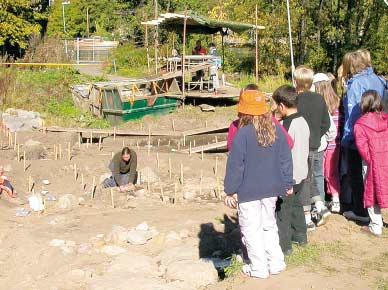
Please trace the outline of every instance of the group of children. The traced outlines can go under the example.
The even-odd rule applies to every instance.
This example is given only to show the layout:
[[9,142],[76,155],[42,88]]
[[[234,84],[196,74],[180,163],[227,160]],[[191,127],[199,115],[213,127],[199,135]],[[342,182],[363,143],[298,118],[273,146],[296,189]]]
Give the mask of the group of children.
[[[238,119],[231,124],[228,136],[228,146],[229,152],[225,178],[226,206],[238,209],[239,221],[243,243],[246,248],[249,261],[243,268],[244,273],[253,277],[266,278],[270,275],[277,274],[285,269],[284,255],[291,255],[293,242],[300,245],[307,245],[307,232],[325,223],[331,212],[344,212],[345,217],[360,221],[370,222],[369,226],[361,228],[370,234],[381,235],[383,226],[381,208],[388,208],[388,114],[384,113],[382,99],[385,89],[372,82],[354,79],[365,75],[369,78],[372,71],[369,53],[363,49],[352,53],[353,61],[347,62],[348,55],[344,57],[343,69],[348,71],[339,76],[344,84],[344,96],[343,103],[337,93],[336,80],[332,74],[315,73],[309,67],[299,66],[294,73],[294,86],[286,85],[280,87],[272,94],[272,107],[255,85],[250,85],[241,92],[238,108]],[[356,152],[360,157],[360,169],[364,168],[365,188],[362,195],[353,192],[354,172]],[[352,148],[343,147],[346,130],[352,125]],[[354,82],[358,90],[360,81],[367,88],[354,99]],[[354,210],[361,207],[369,213],[369,217],[362,217]],[[342,191],[350,192],[351,199],[342,199]],[[375,84],[375,90],[368,89],[365,83]],[[331,196],[328,208],[325,202],[326,196]],[[373,73],[381,82],[384,86],[384,80]],[[364,66],[357,62],[364,60]],[[358,117],[353,116],[359,111]]]

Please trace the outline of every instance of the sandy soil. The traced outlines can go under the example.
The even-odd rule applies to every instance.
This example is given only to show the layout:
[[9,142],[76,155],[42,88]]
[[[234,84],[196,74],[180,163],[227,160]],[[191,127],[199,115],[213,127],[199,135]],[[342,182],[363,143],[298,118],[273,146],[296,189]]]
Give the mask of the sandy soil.
[[[102,234],[107,235],[115,224],[131,228],[144,221],[157,229],[162,236],[174,231],[187,230],[190,243],[198,252],[201,257],[211,255],[214,251],[221,250],[221,256],[228,256],[239,247],[235,211],[227,209],[217,197],[221,192],[226,160],[226,153],[206,154],[203,161],[200,154],[187,155],[175,152],[175,143],[162,140],[158,148],[156,136],[152,141],[153,146],[148,154],[146,139],[104,137],[102,151],[98,150],[98,145],[77,144],[78,136],[70,134],[29,132],[18,134],[18,143],[24,144],[30,139],[41,142],[44,147],[44,158],[27,158],[27,170],[23,172],[23,162],[16,161],[16,152],[12,149],[0,149],[0,164],[10,169],[8,175],[23,199],[27,197],[28,177],[33,179],[35,193],[46,189],[58,199],[67,193],[81,199],[80,205],[74,205],[67,209],[57,208],[58,201],[46,201],[46,211],[40,214],[34,212],[25,217],[15,217],[17,206],[1,198],[0,202],[0,289],[90,289],[90,281],[104,274],[107,264],[114,258],[96,251],[86,254],[78,252],[65,253],[49,244],[53,239],[72,240],[78,246],[84,244],[98,250],[105,242],[95,238]],[[388,240],[387,229],[381,238],[370,237],[360,232],[360,226],[348,221],[340,215],[333,215],[328,223],[309,235],[310,247],[296,252],[289,262],[288,271],[264,281],[237,275],[207,287],[208,290],[232,289],[236,290],[273,289],[387,289],[388,281]],[[137,149],[140,170],[149,167],[156,174],[157,179],[149,183],[150,188],[143,194],[136,197],[128,197],[115,191],[115,208],[112,209],[110,191],[97,186],[94,198],[90,198],[93,176],[100,184],[100,177],[108,172],[107,167],[112,153],[120,150],[123,143]],[[130,251],[154,257],[170,246],[157,237],[142,246],[125,246]],[[202,195],[191,200],[183,200],[183,192],[190,190],[199,191],[201,174],[205,177],[201,189]],[[54,160],[54,145],[61,144],[63,156],[62,160]],[[161,200],[162,191],[165,198],[176,197],[175,204]],[[67,142],[71,142],[71,161],[67,159]],[[75,270],[82,270],[88,277],[73,276]],[[172,179],[169,178],[168,163],[170,157],[172,166]],[[78,178],[74,180],[74,163],[78,169]],[[181,165],[184,172],[184,182],[180,183]],[[200,139],[196,143],[207,142],[210,138]],[[50,180],[50,185],[43,185],[43,179]],[[1,133],[2,143],[6,143],[6,136]],[[81,179],[82,175],[86,184],[82,188]],[[147,188],[147,183],[142,183],[140,187]],[[221,134],[219,140],[226,137]],[[170,120],[166,119],[166,126]]]

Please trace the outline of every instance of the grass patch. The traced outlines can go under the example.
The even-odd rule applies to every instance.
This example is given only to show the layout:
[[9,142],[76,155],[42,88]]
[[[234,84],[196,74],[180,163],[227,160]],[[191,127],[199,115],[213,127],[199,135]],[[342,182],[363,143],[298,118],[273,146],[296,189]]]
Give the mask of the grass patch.
[[258,85],[260,91],[267,92],[273,92],[279,87],[286,84],[291,84],[291,82],[283,77],[284,76],[266,76],[260,77],[259,81],[257,83],[255,77],[256,76],[250,75],[245,74],[241,75],[237,78],[233,80],[232,81],[233,84],[240,88],[244,88],[245,87],[249,84],[253,83]]
[[342,255],[345,247],[343,243],[336,241],[338,242],[319,244],[311,244],[304,247],[294,246],[292,255],[286,257],[286,262],[289,267],[295,267],[303,265],[307,265],[318,264],[320,263],[320,259],[323,254],[328,254],[333,255],[337,257]]
[[230,278],[235,276],[240,273],[241,273],[243,265],[244,264],[240,261],[239,260],[235,254],[231,257],[231,262],[229,266],[224,269],[225,278]]
[[32,111],[40,112],[45,119],[47,125],[92,127],[99,128],[105,128],[110,125],[105,120],[101,120],[94,117],[89,113],[85,113],[74,106],[71,95],[70,86],[76,84],[99,81],[104,79],[83,75],[72,69],[28,69],[0,68],[0,81],[1,85],[0,92],[0,110],[4,110],[11,107]]
[[375,287],[376,290],[388,290],[388,278],[382,278],[378,280]]

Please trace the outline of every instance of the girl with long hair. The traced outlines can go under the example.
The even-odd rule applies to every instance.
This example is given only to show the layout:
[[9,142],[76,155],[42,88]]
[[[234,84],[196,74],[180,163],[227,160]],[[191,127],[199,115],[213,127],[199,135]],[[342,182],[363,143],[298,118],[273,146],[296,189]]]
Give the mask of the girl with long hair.
[[275,275],[283,271],[286,267],[283,254],[280,245],[275,213],[277,197],[292,194],[293,180],[293,168],[290,148],[280,126],[274,123],[269,107],[266,103],[263,95],[256,91],[244,91],[240,97],[238,108],[240,117],[239,128],[233,140],[233,145],[228,157],[225,180],[225,191],[227,195],[224,202],[229,207],[238,209],[240,226],[242,235],[242,241],[246,248],[250,263],[243,266],[243,272],[248,276],[260,278],[268,278],[270,274]]

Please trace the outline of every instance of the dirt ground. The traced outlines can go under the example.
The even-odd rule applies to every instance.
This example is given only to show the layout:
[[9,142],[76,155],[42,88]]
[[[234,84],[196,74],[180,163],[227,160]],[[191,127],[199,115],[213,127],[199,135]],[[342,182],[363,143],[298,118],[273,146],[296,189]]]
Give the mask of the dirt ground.
[[[22,206],[13,204],[2,198],[0,204],[0,289],[95,289],[92,282],[104,276],[107,266],[116,257],[100,252],[101,248],[108,244],[104,238],[115,225],[132,228],[145,221],[160,233],[145,245],[121,245],[125,250],[132,253],[140,253],[153,258],[172,246],[167,237],[174,233],[186,232],[173,242],[192,247],[202,259],[216,253],[224,259],[239,249],[239,235],[236,223],[236,212],[226,208],[220,200],[227,155],[223,152],[208,154],[201,161],[201,154],[185,154],[177,152],[176,143],[181,140],[152,137],[152,147],[148,151],[147,138],[116,138],[103,136],[102,150],[97,147],[98,135],[90,146],[85,143],[78,146],[78,135],[61,133],[21,132],[16,136],[22,152],[27,151],[26,172],[23,161],[18,162],[16,150],[6,147],[7,137],[1,132],[0,164],[6,167],[8,175],[22,199],[28,198],[28,179],[32,180],[35,194],[46,189],[57,201],[45,201],[46,209],[41,213],[32,212],[24,218],[16,216],[16,209],[21,207],[28,208],[28,204]],[[202,289],[212,290],[295,289],[388,289],[388,229],[380,239],[360,233],[360,226],[339,215],[332,215],[327,224],[309,234],[310,246],[295,249],[294,253],[288,260],[288,270],[267,280],[247,278],[240,274],[219,281]],[[121,150],[123,144],[131,146],[138,152],[138,166],[143,182],[138,186],[145,189],[134,197],[114,191],[114,208],[112,207],[111,192],[99,186],[104,174],[108,173],[107,167],[112,153]],[[177,130],[201,127],[196,110],[187,123]],[[71,241],[72,247],[63,250],[49,244],[54,239]],[[69,194],[77,199],[65,207],[58,207],[60,198]],[[198,145],[214,141],[215,135],[208,137],[193,137]],[[151,122],[162,124],[167,129],[171,121],[171,116],[159,120],[151,118]],[[62,147],[62,159],[54,160],[54,144]],[[220,114],[230,120],[234,117],[232,111],[226,109]],[[40,145],[31,149],[24,145],[32,142],[28,140],[39,141]],[[221,117],[209,119],[212,125],[220,125]],[[71,161],[68,160],[67,143],[71,141]],[[91,197],[93,178],[97,184],[93,199]],[[225,140],[225,134],[217,134],[218,140]],[[120,286],[110,285],[109,289],[125,289]],[[171,180],[169,174],[169,158],[171,162]],[[48,180],[51,184],[43,185],[42,180]],[[77,177],[75,181],[74,164],[77,169]],[[134,285],[124,288],[138,290]],[[181,167],[183,171],[183,185],[181,178]],[[165,279],[163,275],[157,279]]]

